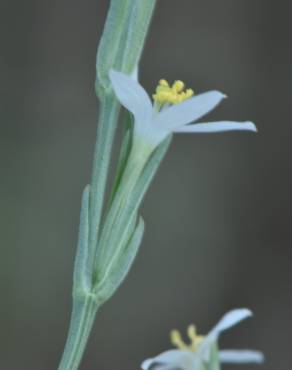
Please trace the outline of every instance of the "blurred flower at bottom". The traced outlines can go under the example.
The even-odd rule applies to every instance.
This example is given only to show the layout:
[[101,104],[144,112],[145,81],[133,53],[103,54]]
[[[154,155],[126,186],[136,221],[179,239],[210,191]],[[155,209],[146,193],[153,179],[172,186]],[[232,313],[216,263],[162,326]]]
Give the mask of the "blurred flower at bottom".
[[264,359],[262,352],[251,350],[218,350],[218,340],[221,333],[237,324],[248,317],[252,316],[252,312],[245,308],[242,309],[235,309],[225,314],[214,328],[205,336],[197,335],[195,325],[189,325],[187,333],[191,343],[185,343],[179,331],[175,330],[171,331],[171,343],[178,348],[166,351],[153,358],[147,359],[141,364],[142,370],[220,370],[220,363],[262,363]]

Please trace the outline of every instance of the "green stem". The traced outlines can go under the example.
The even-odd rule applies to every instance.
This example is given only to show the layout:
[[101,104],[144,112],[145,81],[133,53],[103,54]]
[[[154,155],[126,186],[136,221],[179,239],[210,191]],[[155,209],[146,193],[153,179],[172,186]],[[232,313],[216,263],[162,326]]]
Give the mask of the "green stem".
[[[108,73],[111,68],[115,68],[129,74],[136,68],[142,51],[149,24],[156,0],[111,0],[111,4],[97,59],[97,69],[96,90],[100,100],[100,108],[99,119],[91,182],[85,193],[86,198],[83,202],[83,226],[80,248],[83,248],[77,256],[78,260],[75,265],[85,276],[74,274],[79,278],[74,281],[75,293],[73,299],[73,307],[70,327],[64,353],[58,370],[77,370],[79,365],[94,321],[95,315],[102,302],[96,302],[96,297],[91,293],[97,268],[95,264],[102,217],[104,205],[104,199],[113,142],[120,106],[111,89]],[[87,283],[84,288],[83,279]]]
[[[93,279],[94,273],[94,264],[97,247],[98,232],[102,214],[106,184],[111,155],[111,152],[117,120],[119,112],[120,106],[115,97],[108,94],[101,99],[100,107],[99,120],[97,135],[97,139],[94,156],[89,202],[89,223],[88,254],[87,259],[91,265],[87,267]],[[59,370],[77,370],[81,361],[97,310],[100,305],[95,302],[94,296],[78,290],[78,294],[82,294],[82,297],[73,295],[73,306],[70,327],[64,352],[59,366]]]
[[87,296],[84,301],[76,301],[73,303],[73,307],[70,325],[67,342],[65,348],[58,370],[77,370],[81,361],[94,321],[95,317],[98,307],[98,305],[92,296]]

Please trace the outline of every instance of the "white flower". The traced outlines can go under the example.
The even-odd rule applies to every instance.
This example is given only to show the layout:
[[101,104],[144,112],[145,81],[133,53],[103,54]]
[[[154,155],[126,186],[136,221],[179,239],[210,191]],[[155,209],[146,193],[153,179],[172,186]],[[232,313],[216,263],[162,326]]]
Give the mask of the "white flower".
[[[117,71],[111,70],[109,74],[114,91],[121,104],[134,115],[134,138],[145,140],[154,148],[169,135],[176,132],[181,133],[207,133],[237,130],[248,131],[256,131],[255,125],[251,122],[241,122],[225,121],[191,124],[215,108],[226,96],[218,91],[210,91],[191,97],[193,93],[190,89],[183,91],[185,85],[180,81],[176,81],[171,88],[165,80],[161,80],[158,90],[158,94],[154,95],[154,98],[158,97],[155,104],[153,105],[147,93],[141,85],[131,77]],[[161,105],[156,102],[161,102],[161,98],[159,89],[167,89],[167,94],[170,92],[176,94],[169,100],[164,100]],[[166,91],[161,91],[164,96]]]
[[[235,309],[226,314],[219,322],[209,333],[206,337],[197,336],[193,326],[189,326],[188,334],[191,340],[191,345],[186,345],[182,340],[180,335],[176,330],[172,334],[172,341],[179,349],[166,351],[156,357],[145,360],[141,365],[143,370],[157,369],[158,370],[170,370],[174,369],[185,370],[199,370],[208,369],[214,348],[216,349],[219,336],[222,332],[237,324],[244,319],[250,317],[252,314],[250,310],[246,309]],[[223,350],[218,353],[220,363],[259,363],[263,362],[264,357],[261,352],[249,350]]]

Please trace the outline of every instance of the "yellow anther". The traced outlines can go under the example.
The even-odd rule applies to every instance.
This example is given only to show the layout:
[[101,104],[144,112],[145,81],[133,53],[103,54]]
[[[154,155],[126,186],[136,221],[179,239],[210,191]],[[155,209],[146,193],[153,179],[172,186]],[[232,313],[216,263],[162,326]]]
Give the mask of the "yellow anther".
[[168,82],[164,79],[162,79],[159,81],[159,85],[166,87],[170,87],[169,86]]
[[184,342],[179,331],[177,330],[172,330],[170,334],[171,343],[179,349],[188,349],[188,345]]
[[185,85],[182,81],[178,80],[174,82],[172,86],[172,88],[175,92],[179,93],[182,92],[185,87]]
[[186,94],[186,98],[192,97],[194,95],[194,91],[191,89],[187,89],[185,93]]
[[161,79],[159,82],[158,86],[157,86],[155,94],[153,94],[153,100],[161,105],[166,104],[177,104],[191,97],[194,93],[192,89],[188,89],[184,91],[185,87],[185,85],[182,81],[178,80],[174,82],[172,86],[170,86],[168,82],[164,79]]

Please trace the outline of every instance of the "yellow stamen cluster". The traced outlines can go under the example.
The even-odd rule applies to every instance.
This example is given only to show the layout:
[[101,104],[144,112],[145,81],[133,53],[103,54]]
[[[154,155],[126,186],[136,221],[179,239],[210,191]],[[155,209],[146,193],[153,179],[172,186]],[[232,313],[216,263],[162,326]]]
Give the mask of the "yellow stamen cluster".
[[195,353],[199,345],[203,340],[205,336],[197,335],[195,326],[194,325],[190,325],[187,330],[187,334],[190,340],[190,344],[186,344],[182,338],[181,333],[177,330],[172,330],[170,334],[171,342],[173,345],[179,349],[184,350],[188,350]]
[[160,104],[164,104],[168,103],[172,104],[176,104],[180,103],[194,95],[194,91],[191,89],[186,89],[185,91],[185,85],[182,81],[178,80],[174,82],[172,86],[170,86],[168,82],[166,80],[162,79],[163,80],[160,80],[158,85],[156,89],[156,93],[153,96],[154,101]]

